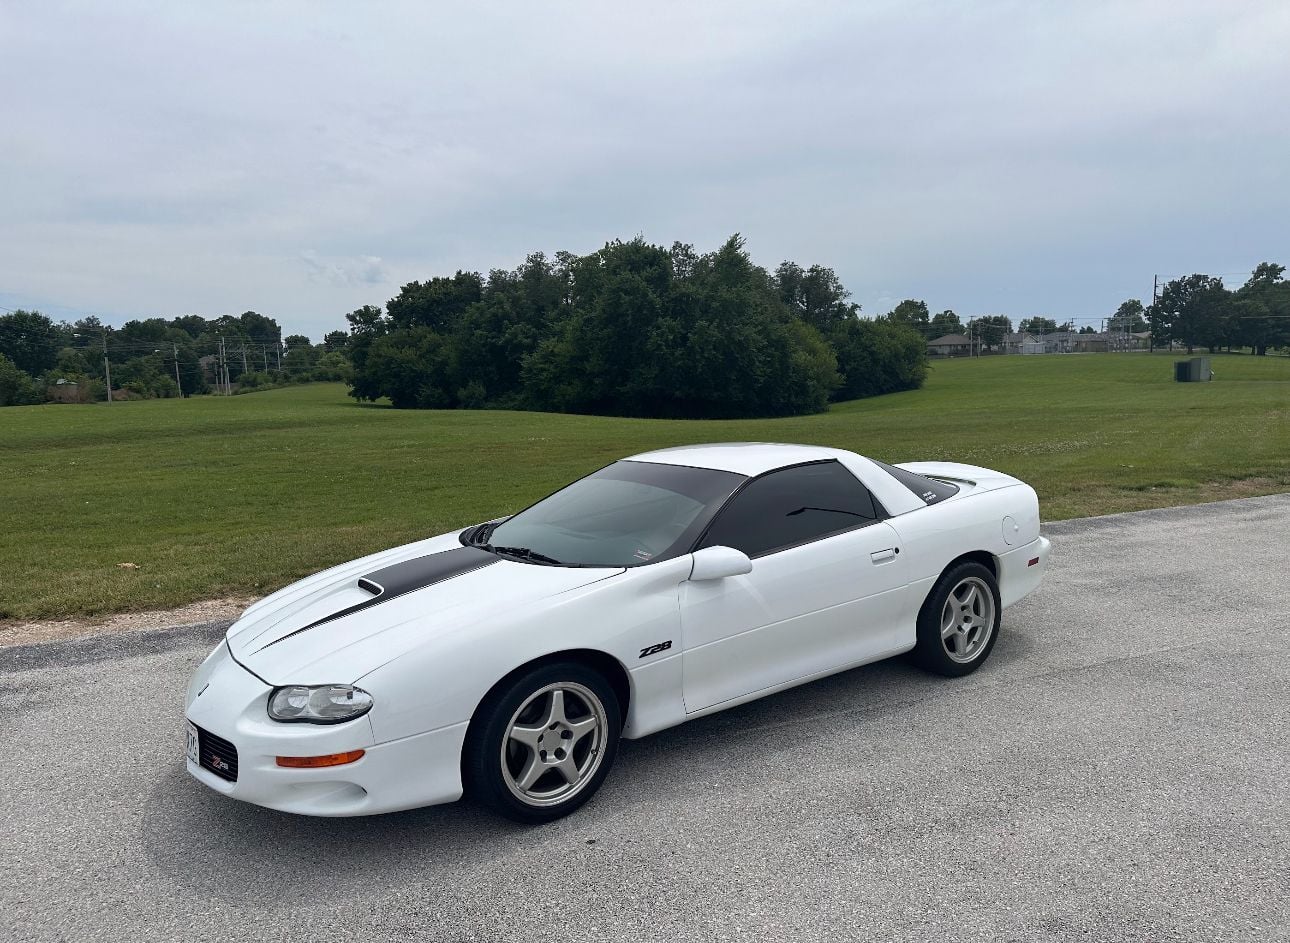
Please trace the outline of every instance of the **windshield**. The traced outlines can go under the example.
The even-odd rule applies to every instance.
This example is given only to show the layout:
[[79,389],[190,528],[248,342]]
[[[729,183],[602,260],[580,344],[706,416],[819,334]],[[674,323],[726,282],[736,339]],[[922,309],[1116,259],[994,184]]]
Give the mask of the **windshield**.
[[568,486],[492,528],[481,529],[473,540],[499,553],[532,562],[606,566],[637,566],[685,553],[721,505],[745,479],[740,475],[723,471],[622,460]]

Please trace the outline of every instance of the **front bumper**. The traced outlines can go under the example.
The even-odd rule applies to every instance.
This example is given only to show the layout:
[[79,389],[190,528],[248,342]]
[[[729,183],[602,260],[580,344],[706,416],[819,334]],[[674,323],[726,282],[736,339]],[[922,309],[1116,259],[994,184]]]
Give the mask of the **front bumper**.
[[[193,725],[228,741],[237,749],[237,779],[230,782],[188,759],[187,771],[202,783],[226,796],[277,810],[317,816],[353,816],[387,812],[452,801],[461,797],[460,757],[467,726],[465,722],[384,743],[375,743],[368,715],[334,726],[278,723],[267,718],[266,706],[272,688],[234,662],[223,642],[197,670],[189,689],[186,717]],[[314,770],[278,767],[277,756],[320,756],[361,749],[366,752],[357,762]]]

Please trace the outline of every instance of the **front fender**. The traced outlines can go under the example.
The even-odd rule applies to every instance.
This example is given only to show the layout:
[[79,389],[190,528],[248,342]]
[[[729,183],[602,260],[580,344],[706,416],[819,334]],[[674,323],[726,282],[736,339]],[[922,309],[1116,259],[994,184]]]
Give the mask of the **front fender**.
[[[587,649],[610,655],[627,669],[631,690],[626,732],[631,737],[647,716],[651,730],[682,720],[679,630],[679,584],[689,576],[692,561],[687,556],[632,569],[507,614],[493,624],[481,623],[469,632],[454,633],[412,650],[362,676],[357,683],[372,694],[375,702],[370,718],[377,742],[384,742],[469,721],[482,700],[497,682],[522,665],[566,650]],[[642,661],[642,650],[673,639],[678,643]],[[659,721],[678,713],[677,720]]]

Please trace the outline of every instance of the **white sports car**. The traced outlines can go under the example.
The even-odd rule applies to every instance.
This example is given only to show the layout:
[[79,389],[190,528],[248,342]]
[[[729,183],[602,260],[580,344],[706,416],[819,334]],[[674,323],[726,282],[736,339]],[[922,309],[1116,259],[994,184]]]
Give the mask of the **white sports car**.
[[660,450],[613,463],[511,516],[379,553],[317,574],[251,605],[196,671],[186,696],[187,770],[204,784],[231,797],[279,810],[322,816],[364,815],[453,801],[466,792],[520,822],[540,822],[568,814],[592,796],[610,770],[620,737],[635,738],[855,666],[909,652],[930,671],[956,677],[977,669],[993,649],[1002,610],[1037,588],[1049,556],[1034,490],[1015,478],[982,468],[941,462],[891,466],[839,449],[779,444],[721,444]]

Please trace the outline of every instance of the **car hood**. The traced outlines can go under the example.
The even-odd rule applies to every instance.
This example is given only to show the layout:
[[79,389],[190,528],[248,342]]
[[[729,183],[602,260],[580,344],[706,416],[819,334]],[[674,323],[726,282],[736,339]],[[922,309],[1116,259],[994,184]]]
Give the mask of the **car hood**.
[[472,629],[508,614],[623,572],[621,568],[561,567],[522,563],[461,545],[454,534],[412,544],[345,564],[298,582],[253,605],[226,633],[230,652],[240,664],[270,684],[351,683],[408,651]]

